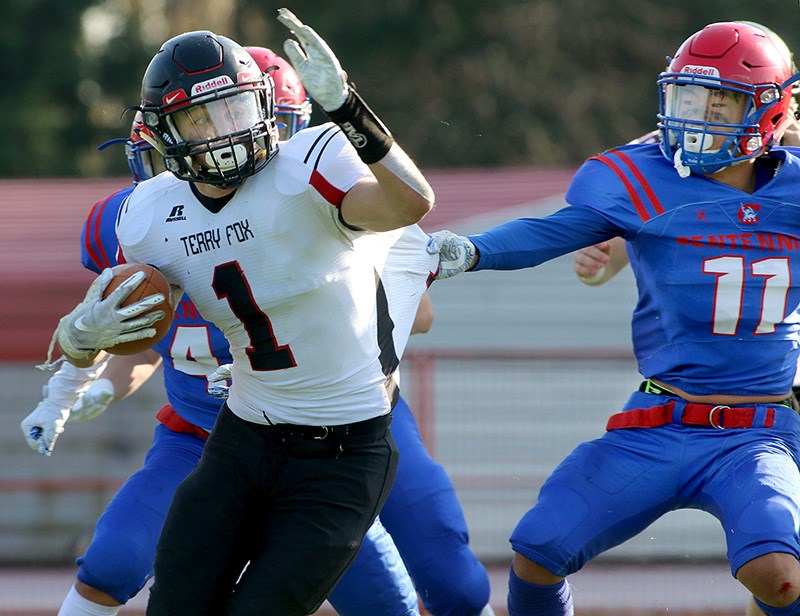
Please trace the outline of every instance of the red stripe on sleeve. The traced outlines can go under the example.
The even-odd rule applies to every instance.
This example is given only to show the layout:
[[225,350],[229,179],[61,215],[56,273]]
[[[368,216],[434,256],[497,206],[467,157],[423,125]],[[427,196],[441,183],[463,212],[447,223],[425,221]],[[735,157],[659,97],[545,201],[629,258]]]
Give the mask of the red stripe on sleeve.
[[627,154],[619,151],[613,151],[612,153],[621,159],[630,170],[638,181],[650,200],[656,214],[663,214],[665,210],[664,209],[651,186],[644,176]]
[[100,236],[100,227],[103,210],[113,195],[109,195],[94,205],[85,223],[84,244],[87,253],[94,262],[101,270],[110,267],[110,262],[104,250]]
[[591,157],[590,160],[596,160],[605,164],[614,171],[624,185],[635,208],[641,219],[646,222],[651,218],[640,198],[633,184],[629,181],[620,167],[605,155],[599,156]]
[[327,201],[337,208],[340,207],[346,193],[329,183],[317,170],[313,170],[309,182],[309,184],[319,192],[323,197]]

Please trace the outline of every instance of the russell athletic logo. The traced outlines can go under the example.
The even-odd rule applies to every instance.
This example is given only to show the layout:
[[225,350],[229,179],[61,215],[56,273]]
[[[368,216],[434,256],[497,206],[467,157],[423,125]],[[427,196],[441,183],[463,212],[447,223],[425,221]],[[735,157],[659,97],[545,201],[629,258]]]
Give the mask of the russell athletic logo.
[[169,215],[165,220],[165,222],[173,222],[187,220],[183,213],[185,205],[174,205]]

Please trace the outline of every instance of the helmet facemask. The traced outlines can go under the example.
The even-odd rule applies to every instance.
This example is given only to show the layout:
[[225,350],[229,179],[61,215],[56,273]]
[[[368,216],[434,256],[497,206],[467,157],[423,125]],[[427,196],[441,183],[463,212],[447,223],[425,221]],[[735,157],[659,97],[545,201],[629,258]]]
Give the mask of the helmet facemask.
[[[705,175],[761,154],[767,144],[771,145],[772,135],[762,132],[760,120],[781,97],[777,86],[762,88],[757,93],[755,88],[747,84],[676,74],[664,73],[659,80],[661,107],[659,127],[662,131],[662,148],[684,178],[691,171]],[[756,96],[767,104],[756,104]]]
[[162,136],[164,158],[167,169],[181,179],[209,184],[222,188],[235,187],[264,166],[276,151],[277,131],[271,109],[271,82],[265,77],[263,81],[248,85],[236,84],[181,101],[171,107],[162,108],[161,113],[150,113],[145,109],[143,115],[146,125],[155,121]]

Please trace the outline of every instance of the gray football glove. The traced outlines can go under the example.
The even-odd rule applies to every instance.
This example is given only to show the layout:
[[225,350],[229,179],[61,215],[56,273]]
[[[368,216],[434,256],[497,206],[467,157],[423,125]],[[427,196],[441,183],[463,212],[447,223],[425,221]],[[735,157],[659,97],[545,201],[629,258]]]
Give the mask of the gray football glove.
[[106,299],[102,299],[103,293],[114,275],[111,269],[105,269],[90,287],[83,301],[71,312],[60,320],[55,334],[60,348],[68,356],[79,359],[87,358],[98,350],[111,347],[117,344],[152,337],[156,334],[156,329],[149,326],[165,316],[164,312],[160,310],[141,316],[145,312],[164,301],[164,295],[157,293],[146,297],[127,306],[121,305],[143,280],[145,276],[144,272],[137,272],[131,276],[112,292]]
[[310,27],[302,23],[292,12],[285,8],[279,8],[277,20],[289,29],[298,40],[289,39],[284,42],[284,50],[288,59],[298,74],[309,95],[326,111],[334,111],[340,108],[348,98],[349,90],[346,75],[334,53],[323,39]]
[[436,276],[437,280],[453,277],[469,269],[472,265],[472,261],[476,253],[475,245],[467,238],[457,235],[447,230],[431,233],[427,248],[429,254],[439,254],[439,270]]
[[228,382],[231,378],[232,368],[232,364],[221,364],[214,372],[207,376],[208,386],[208,393],[216,398],[227,399],[229,394],[229,387]]

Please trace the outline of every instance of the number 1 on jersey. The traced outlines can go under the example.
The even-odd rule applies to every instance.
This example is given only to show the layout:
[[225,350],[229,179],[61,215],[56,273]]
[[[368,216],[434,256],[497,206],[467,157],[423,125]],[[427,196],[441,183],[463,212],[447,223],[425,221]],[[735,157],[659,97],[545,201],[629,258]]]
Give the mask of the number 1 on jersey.
[[246,350],[252,369],[256,371],[265,371],[280,370],[297,366],[289,345],[279,345],[276,339],[268,316],[259,308],[254,300],[249,284],[237,261],[216,266],[214,273],[212,284],[218,299],[227,299],[232,311],[242,323],[249,336],[250,345]]

